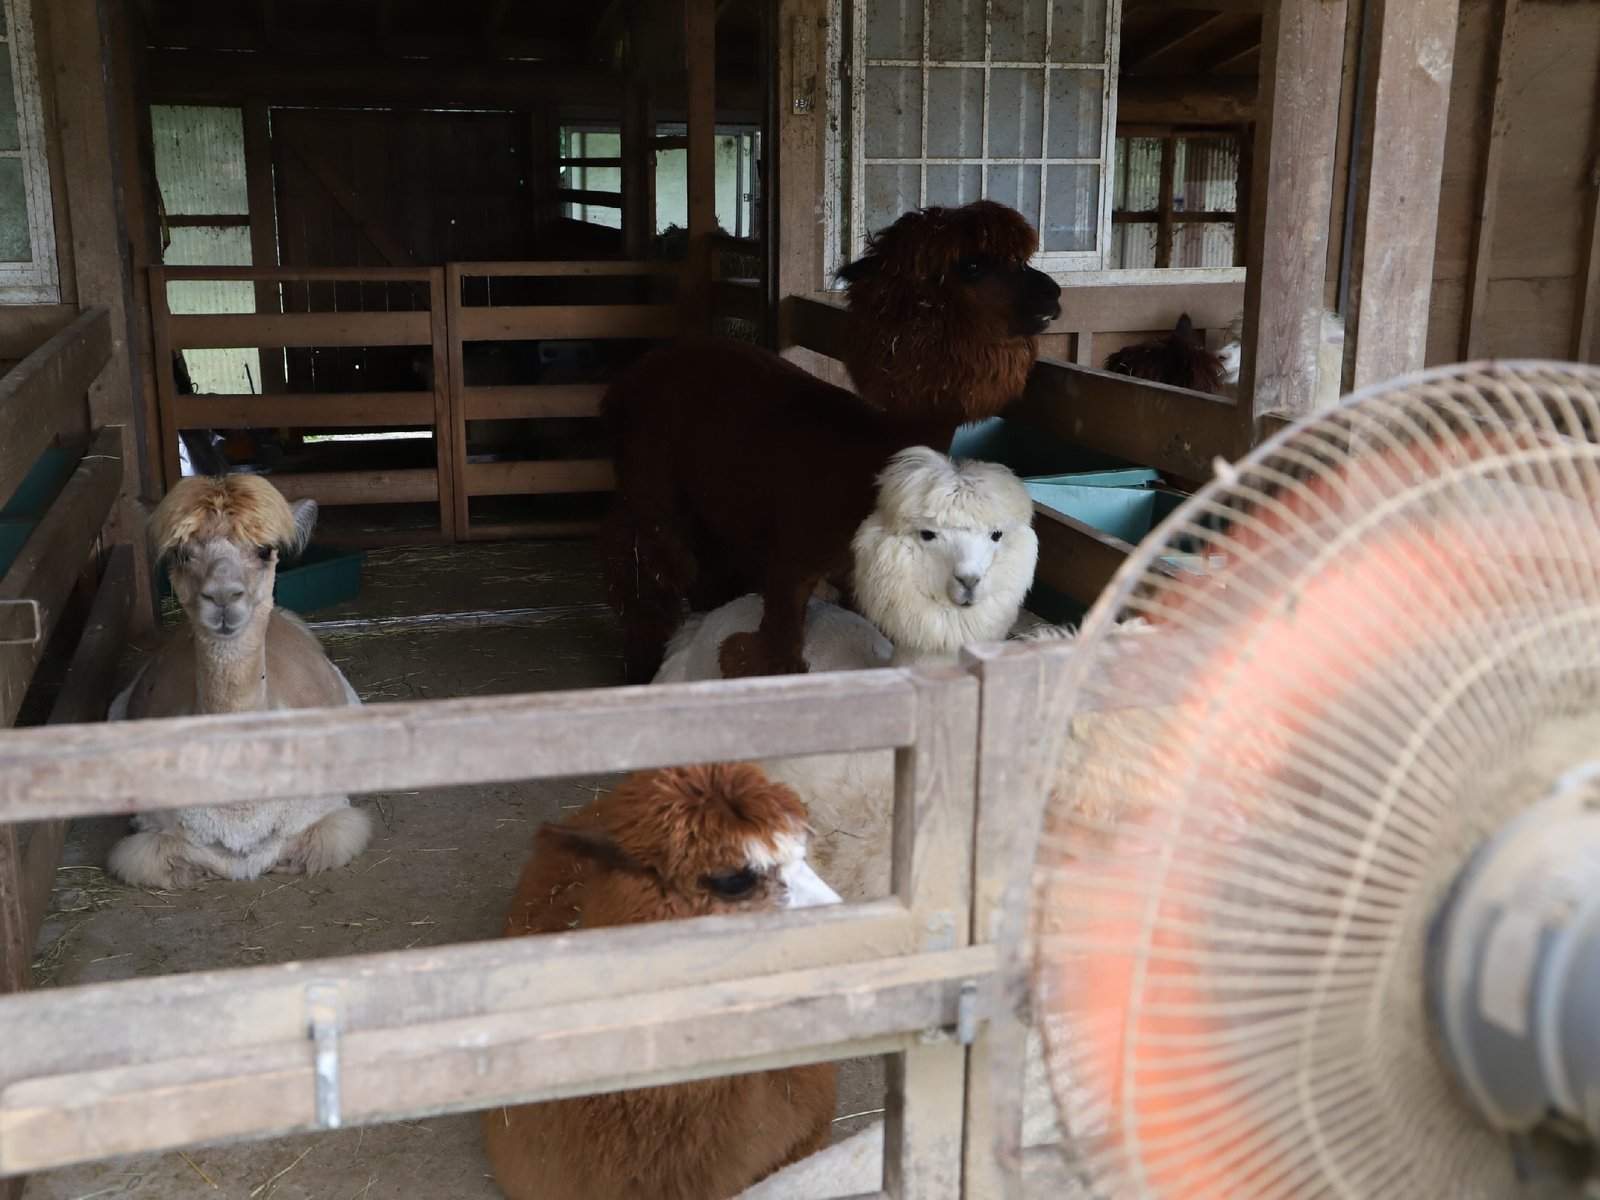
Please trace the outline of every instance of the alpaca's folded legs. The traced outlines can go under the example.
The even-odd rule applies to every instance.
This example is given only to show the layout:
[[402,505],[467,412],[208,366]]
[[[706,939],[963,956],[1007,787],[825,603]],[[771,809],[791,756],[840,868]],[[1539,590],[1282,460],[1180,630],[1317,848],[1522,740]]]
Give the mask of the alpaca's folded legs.
[[821,576],[769,588],[763,594],[763,612],[761,624],[754,632],[732,634],[725,639],[719,652],[719,661],[723,678],[806,673],[808,668],[804,655],[804,624],[807,605]]
[[334,810],[290,839],[272,870],[277,873],[313,875],[340,867],[351,861],[366,846],[371,834],[371,818],[366,810],[346,807]]
[[218,875],[193,857],[191,844],[178,834],[140,830],[126,836],[113,847],[108,858],[108,870],[115,877],[133,886],[172,889],[189,887]]

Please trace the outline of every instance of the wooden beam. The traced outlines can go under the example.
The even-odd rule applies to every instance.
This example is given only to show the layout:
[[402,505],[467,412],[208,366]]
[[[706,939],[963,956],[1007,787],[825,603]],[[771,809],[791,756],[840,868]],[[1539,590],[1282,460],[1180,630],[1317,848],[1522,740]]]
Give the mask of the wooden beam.
[[1231,72],[1245,65],[1252,56],[1258,56],[1263,52],[1260,41],[1252,42],[1229,54],[1210,63],[1205,69],[1207,74],[1223,74]]
[[528,306],[463,306],[459,311],[458,326],[463,342],[560,338],[669,338],[676,330],[677,311],[672,305],[551,305]]
[[600,384],[575,384],[571,385],[550,385],[471,387],[461,389],[460,396],[467,420],[490,420],[532,418],[581,418],[598,416],[600,403],[606,387]]
[[400,426],[431,426],[434,421],[434,395],[429,391],[371,393],[255,394],[210,394],[177,396],[173,408],[176,429],[251,429],[267,427],[350,428],[384,428]]
[[[133,548],[125,542],[113,547],[48,721],[51,726],[103,721],[110,701],[118,659],[124,647],[131,618],[137,566]],[[26,917],[26,946],[31,949],[37,942],[54,884],[68,825],[64,819],[40,823],[32,833],[22,861],[23,879],[22,895]]]
[[1170,136],[1162,139],[1158,199],[1156,268],[1166,268],[1172,265],[1174,233],[1173,211],[1175,180],[1176,139]]
[[[1572,356],[1575,361],[1584,362],[1595,361],[1600,348],[1596,341],[1600,338],[1600,145],[1596,145],[1590,168],[1587,182],[1589,191],[1584,201],[1585,220],[1581,267],[1576,279],[1577,289],[1572,336]],[[1600,96],[1596,106],[1600,109]]]
[[1034,526],[1039,542],[1038,581],[1086,607],[1093,605],[1107,584],[1134,549],[1131,544],[1036,502]]
[[1440,188],[1459,0],[1370,0],[1370,66],[1362,108],[1364,135],[1358,179],[1350,306],[1346,316],[1347,359],[1352,362],[1351,389],[1359,389],[1421,368],[1425,361]]
[[[0,731],[13,724],[32,676],[94,544],[100,536],[121,488],[123,476],[122,442],[119,430],[107,429],[99,432],[64,488],[29,537],[4,577],[0,577],[0,610],[27,610],[40,636],[34,639],[12,639],[0,645]],[[28,819],[56,815],[38,812]]]
[[[253,99],[243,105],[244,145],[252,266],[275,267],[279,262],[269,109],[264,101]],[[286,385],[284,358],[281,353],[269,352],[260,354],[261,373],[260,390],[264,393],[281,393]],[[283,310],[282,287],[277,281],[258,280],[255,285],[255,311],[258,315],[281,314]]]
[[1315,399],[1334,162],[1337,155],[1338,106],[1329,99],[1338,95],[1342,74],[1346,8],[1344,0],[1283,0],[1263,17],[1262,105],[1255,132],[1244,324],[1245,334],[1240,377],[1240,418],[1252,431],[1255,415],[1269,411],[1310,412]]
[[1231,461],[1249,447],[1247,433],[1232,402],[1185,389],[1041,358],[1035,366],[1023,396],[1009,406],[1002,415],[1070,442],[1186,479],[1209,479],[1217,456]]
[[679,293],[683,329],[695,333],[708,331],[711,306],[712,255],[711,236],[716,231],[715,124],[717,106],[715,0],[684,0],[687,107],[687,223],[688,243]]
[[81,315],[76,306],[64,304],[43,305],[14,305],[0,306],[0,361],[17,361],[25,358],[77,319]]
[[459,291],[459,279],[449,275],[444,267],[434,267],[429,270],[429,311],[431,338],[430,353],[430,374],[433,387],[433,440],[435,455],[435,483],[441,535],[453,541],[458,532],[456,512],[453,501],[458,467],[456,422],[453,410],[458,407],[457,393],[452,390],[450,368],[449,289],[453,286]]
[[1207,34],[1215,32],[1218,26],[1229,21],[1230,13],[1196,11],[1180,18],[1176,28],[1160,28],[1138,44],[1130,47],[1124,42],[1119,69],[1125,74],[1138,73],[1159,58],[1204,39]]
[[296,473],[272,475],[271,481],[289,500],[314,499],[323,507],[374,504],[433,502],[440,499],[437,470],[431,468]]
[[465,468],[468,496],[550,494],[609,492],[615,488],[615,473],[610,459],[587,460],[549,460],[487,463],[468,463]]
[[392,311],[388,312],[321,312],[256,315],[252,314],[218,314],[171,316],[168,320],[170,344],[175,349],[258,347],[329,347],[422,346],[430,344],[432,333],[427,311]]
[[1487,311],[1503,155],[1510,123],[1509,110],[1511,73],[1520,0],[1499,0],[1495,51],[1495,81],[1491,98],[1489,129],[1477,185],[1473,237],[1469,251],[1469,267],[1462,322],[1460,358],[1471,361],[1484,356],[1487,339]]
[[32,352],[0,380],[0,505],[9,499],[42,452],[61,433],[80,436],[88,429],[86,392],[110,359],[112,340],[109,312],[101,306],[87,311]]
[[1117,117],[1119,125],[1169,124],[1176,126],[1208,126],[1245,124],[1254,121],[1257,107],[1257,83],[1256,79],[1212,76],[1170,77],[1123,76],[1118,78]]
[[386,704],[363,707],[169,719],[0,733],[0,820],[16,821],[326,794],[381,792],[696,763],[909,746],[916,740],[916,692],[902,671],[861,672]]
[[654,182],[655,155],[650,143],[653,126],[652,108],[648,89],[636,79],[632,79],[624,86],[620,130],[620,159],[617,164],[621,169],[623,252],[631,259],[639,260],[648,257],[656,222]]

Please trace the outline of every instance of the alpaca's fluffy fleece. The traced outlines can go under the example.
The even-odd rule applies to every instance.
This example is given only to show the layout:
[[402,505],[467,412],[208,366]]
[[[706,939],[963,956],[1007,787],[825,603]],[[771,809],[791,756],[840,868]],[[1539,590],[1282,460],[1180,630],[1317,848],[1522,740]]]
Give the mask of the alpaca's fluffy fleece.
[[[760,596],[746,595],[707,614],[695,614],[686,619],[668,645],[666,657],[653,682],[668,683],[721,678],[718,653],[727,636],[754,630],[759,626],[763,610]],[[872,624],[858,614],[814,597],[806,609],[804,655],[810,672],[867,669],[888,666],[894,647]]]

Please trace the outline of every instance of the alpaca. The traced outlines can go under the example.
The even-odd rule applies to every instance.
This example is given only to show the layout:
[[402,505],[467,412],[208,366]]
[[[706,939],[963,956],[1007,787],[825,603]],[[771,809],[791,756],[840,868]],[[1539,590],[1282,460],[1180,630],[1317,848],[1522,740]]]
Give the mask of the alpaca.
[[[1024,485],[1004,466],[976,461],[958,462],[926,447],[913,447],[894,455],[879,476],[877,506],[859,528],[852,543],[858,616],[814,599],[809,603],[804,657],[813,670],[829,671],[953,663],[964,645],[1004,639],[1016,621],[1034,573],[1039,545],[1031,524],[1033,505]],[[774,760],[764,765],[769,775],[795,789],[805,801],[819,836],[813,853],[821,873],[850,900],[868,899],[887,894],[894,785],[894,753],[883,751]],[[760,621],[762,599],[751,595],[686,624],[674,640],[657,681],[717,678],[718,645]]]
[[685,608],[705,612],[754,590],[764,600],[759,628],[727,638],[721,652],[724,676],[802,672],[807,668],[801,651],[807,601],[823,580],[846,580],[851,535],[873,506],[873,478],[894,452],[919,443],[946,451],[958,425],[994,415],[1021,392],[1037,353],[1036,336],[1060,313],[1058,284],[1025,264],[1037,248],[1037,235],[1019,214],[994,202],[980,201],[959,209],[933,208],[907,214],[872,237],[865,257],[840,269],[853,319],[845,359],[859,394],[825,383],[769,351],[731,340],[703,340],[647,355],[611,385],[601,407],[615,447],[617,490],[602,542],[609,597],[623,624],[625,669],[630,683],[652,678]]
[[1104,364],[1105,371],[1125,374],[1213,395],[1221,393],[1225,367],[1222,358],[1207,349],[1187,313],[1182,313],[1172,333],[1125,347],[1108,356]]
[[[1341,396],[1345,338],[1344,319],[1334,310],[1325,310],[1321,316],[1313,407],[1312,412],[1324,412],[1338,405]],[[1237,400],[1242,352],[1243,316],[1241,312],[1228,324],[1228,340],[1217,350],[1224,367],[1221,382],[1221,393]]]
[[[840,900],[805,863],[807,821],[800,799],[749,763],[639,771],[562,823],[541,827],[508,913],[503,936],[516,937],[734,912],[813,906]],[[484,1134],[494,1176],[509,1200],[722,1200],[828,1144],[836,1099],[836,1067],[825,1063],[490,1110],[484,1114]]]
[[[360,699],[302,622],[272,604],[279,556],[296,554],[309,538],[317,509],[309,499],[292,505],[263,477],[236,474],[181,479],[154,510],[150,530],[155,553],[167,563],[174,590],[189,620],[184,628],[167,641],[110,706],[109,720],[359,705]],[[108,866],[113,875],[138,886],[178,888],[212,877],[248,881],[269,870],[310,875],[342,866],[363,849],[370,835],[370,818],[341,795],[174,809],[138,814],[134,830],[112,849]]]

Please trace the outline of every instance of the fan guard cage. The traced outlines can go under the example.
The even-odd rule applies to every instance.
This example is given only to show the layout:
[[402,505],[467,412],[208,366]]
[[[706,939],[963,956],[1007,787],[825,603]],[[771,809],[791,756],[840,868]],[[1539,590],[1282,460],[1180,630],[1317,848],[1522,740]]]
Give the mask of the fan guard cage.
[[1109,1200],[1505,1197],[1517,1194],[1506,1142],[1472,1108],[1435,1046],[1423,991],[1429,925],[1461,865],[1486,835],[1600,746],[1600,370],[1556,362],[1496,362],[1430,371],[1352,396],[1339,409],[1283,430],[1188,501],[1139,547],[1086,619],[1056,711],[1063,735],[1034,877],[1035,1007],[1058,1111],[1088,1193]]

